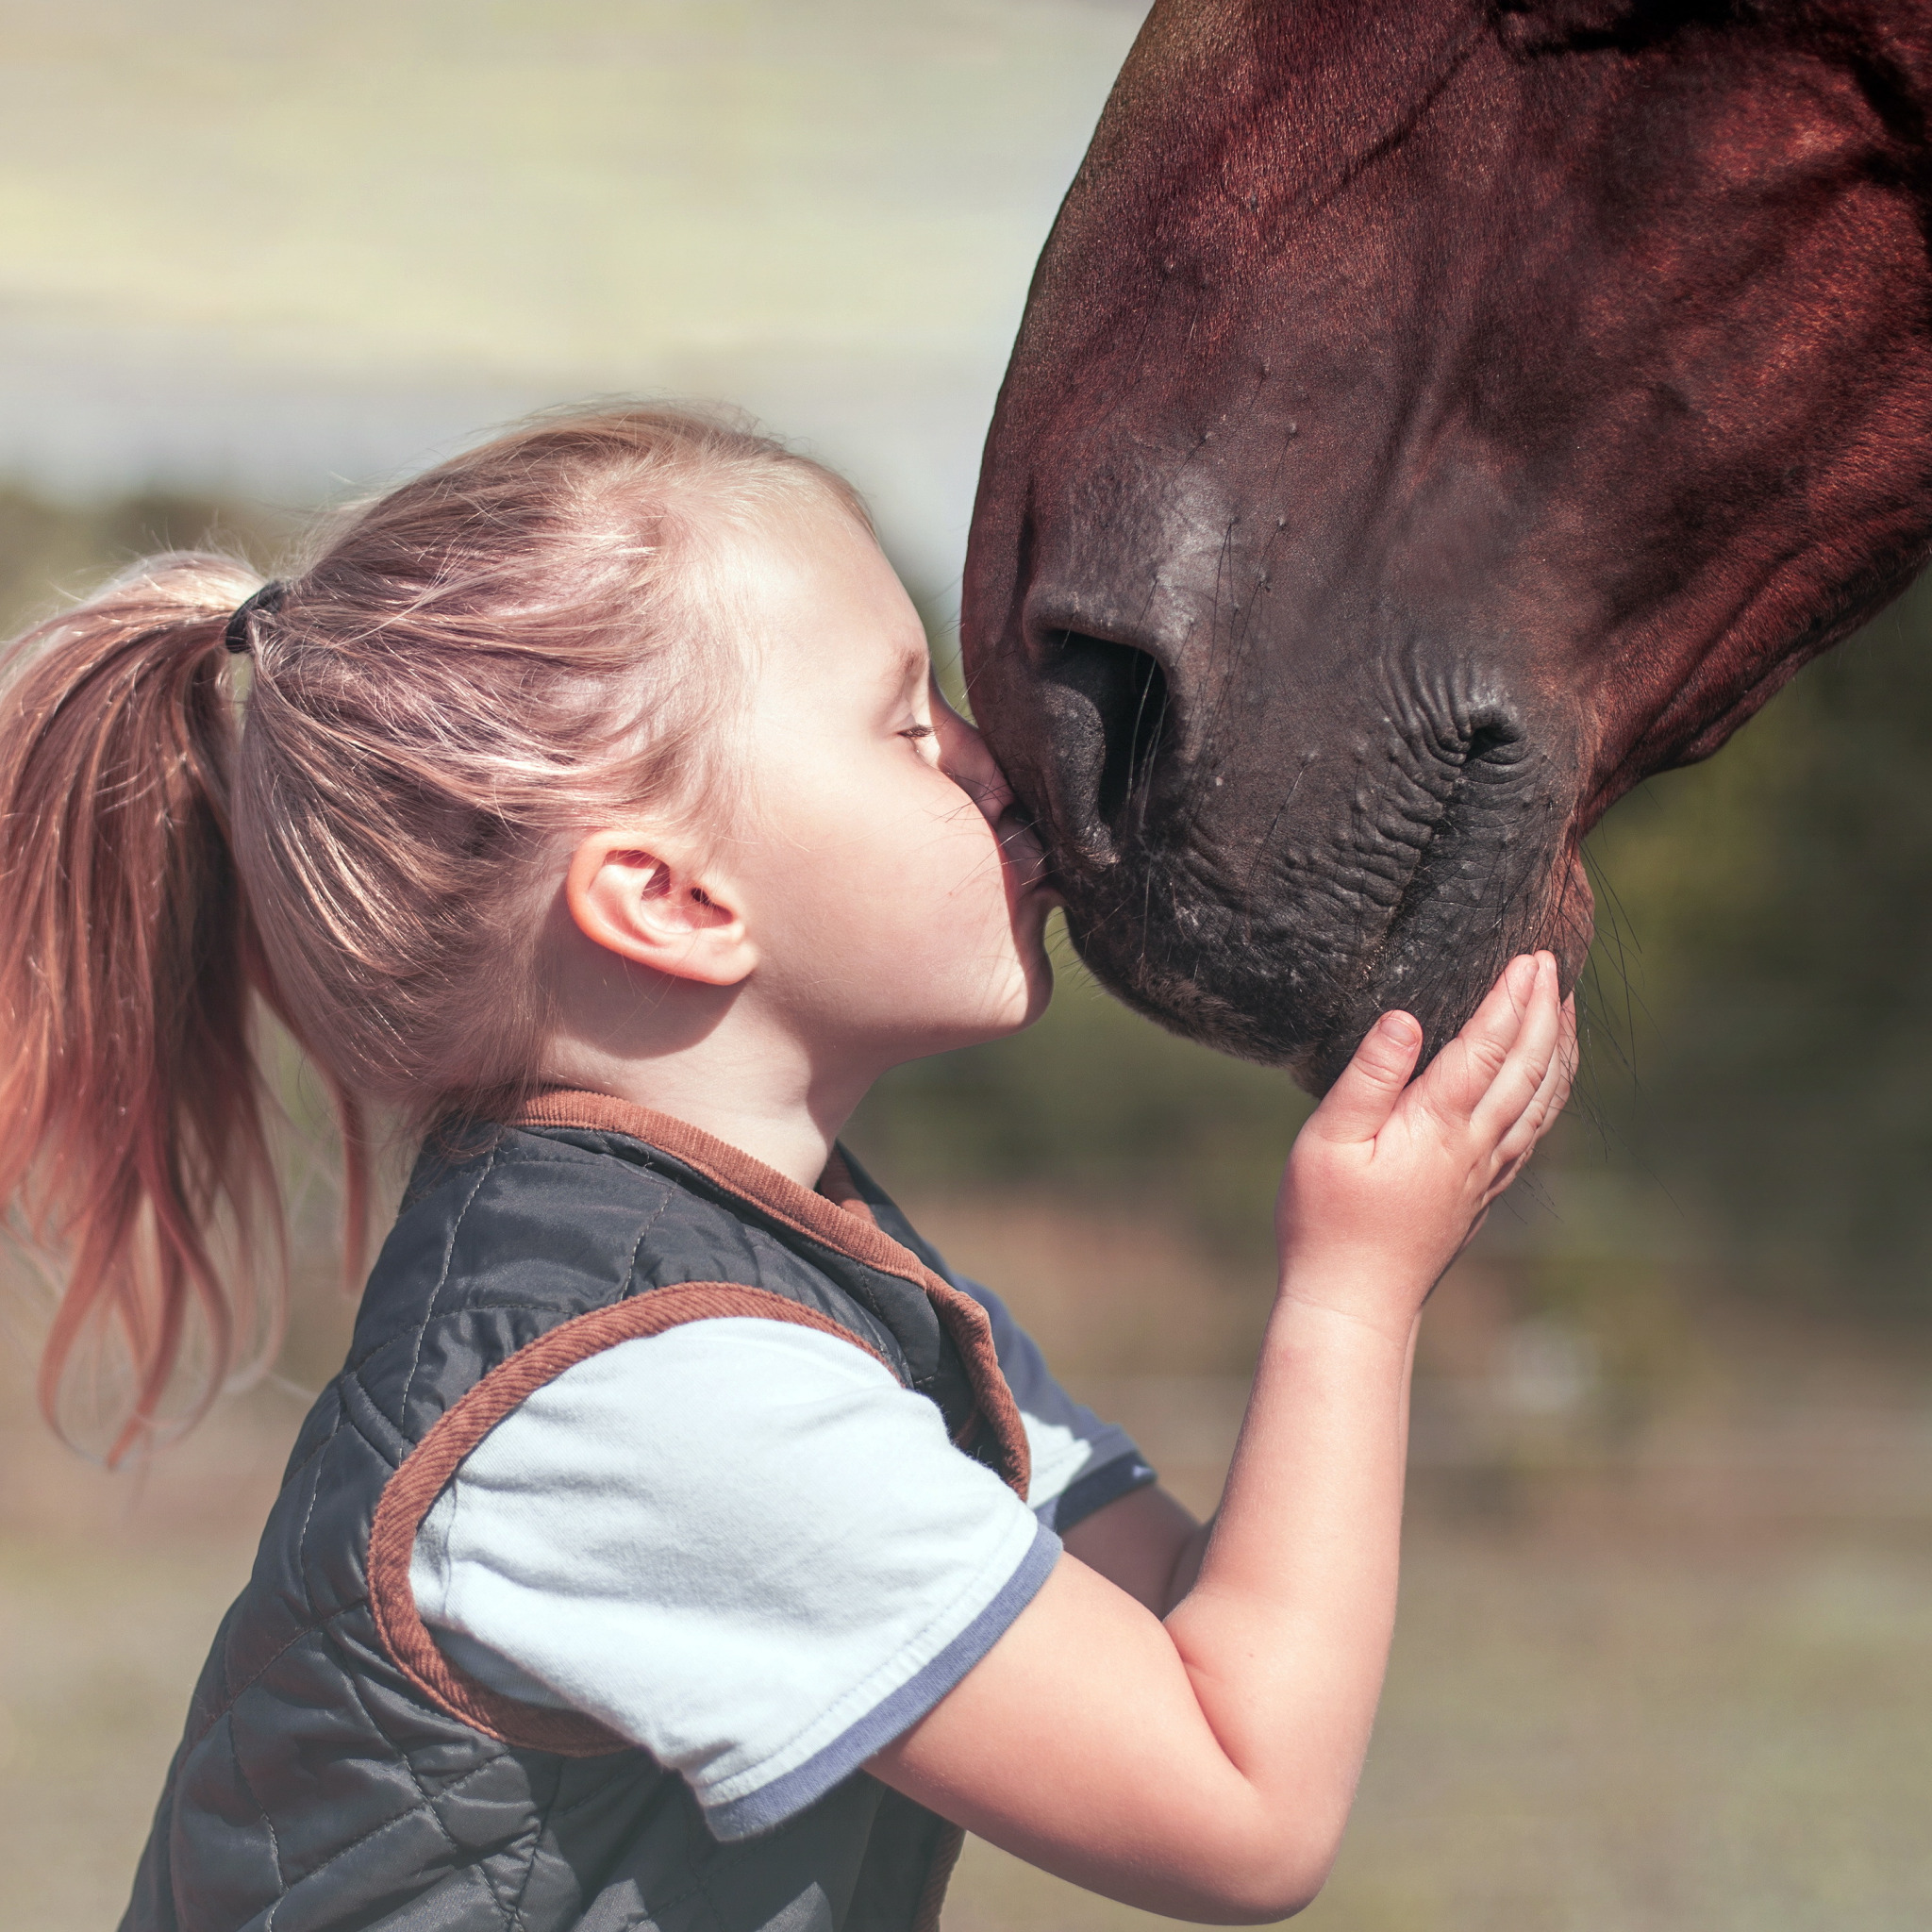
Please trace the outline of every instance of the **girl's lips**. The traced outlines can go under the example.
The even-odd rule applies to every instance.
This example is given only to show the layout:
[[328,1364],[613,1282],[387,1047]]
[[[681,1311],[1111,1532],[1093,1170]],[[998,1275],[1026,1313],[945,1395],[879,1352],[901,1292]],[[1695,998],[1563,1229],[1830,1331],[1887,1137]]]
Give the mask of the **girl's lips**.
[[1059,895],[1049,868],[1042,844],[1027,821],[1010,812],[1004,816],[995,831],[1008,873],[1019,884],[1022,895],[1044,894],[1058,900]]

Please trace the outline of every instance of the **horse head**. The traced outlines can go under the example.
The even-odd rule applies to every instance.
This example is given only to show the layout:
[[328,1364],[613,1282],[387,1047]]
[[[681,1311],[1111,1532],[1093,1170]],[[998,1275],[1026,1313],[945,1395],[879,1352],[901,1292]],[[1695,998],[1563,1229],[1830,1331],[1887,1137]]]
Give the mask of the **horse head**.
[[988,443],[964,587],[963,635],[972,703],[1041,829],[1081,955],[1126,1000],[1179,1030],[1325,1085],[1377,1010],[1406,1006],[1440,1045],[1511,953],[1550,945],[1574,976],[1592,929],[1580,841],[1607,806],[1648,774],[1708,755],[1808,658],[1843,637],[1908,582],[1932,541],[1932,8],[1895,0],[1159,0],[1141,32],[1044,251]]

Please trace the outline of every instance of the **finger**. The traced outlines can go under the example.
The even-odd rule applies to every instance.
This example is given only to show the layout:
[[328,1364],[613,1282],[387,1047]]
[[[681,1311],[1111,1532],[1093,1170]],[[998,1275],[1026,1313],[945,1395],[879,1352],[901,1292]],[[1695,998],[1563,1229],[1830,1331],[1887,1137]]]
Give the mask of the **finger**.
[[1353,1058],[1310,1119],[1309,1127],[1327,1140],[1344,1142],[1372,1141],[1388,1121],[1412,1074],[1423,1044],[1423,1027],[1410,1014],[1398,1011],[1383,1014],[1361,1041]]
[[1536,971],[1529,998],[1519,1032],[1490,1087],[1471,1115],[1473,1128],[1500,1144],[1532,1108],[1556,1059],[1563,1030],[1557,970],[1552,954],[1536,955]]
[[1538,1140],[1565,1109],[1573,1088],[1578,1058],[1577,1027],[1574,992],[1563,1001],[1559,1015],[1559,1031],[1557,1048],[1535,1104],[1540,1115],[1537,1135]]
[[1484,1191],[1482,1198],[1482,1212],[1486,1215],[1494,1203],[1507,1192],[1527,1164],[1531,1150],[1526,1150],[1497,1172]]
[[1536,980],[1535,956],[1522,956],[1510,961],[1463,1029],[1436,1058],[1415,1090],[1414,1104],[1446,1124],[1466,1123],[1496,1077],[1521,1027]]
[[1495,1155],[1504,1171],[1497,1183],[1498,1193],[1512,1182],[1516,1173],[1558,1117],[1567,1103],[1575,1064],[1574,999],[1566,1000],[1560,1011],[1557,1045],[1536,1092],[1518,1119],[1504,1132]]

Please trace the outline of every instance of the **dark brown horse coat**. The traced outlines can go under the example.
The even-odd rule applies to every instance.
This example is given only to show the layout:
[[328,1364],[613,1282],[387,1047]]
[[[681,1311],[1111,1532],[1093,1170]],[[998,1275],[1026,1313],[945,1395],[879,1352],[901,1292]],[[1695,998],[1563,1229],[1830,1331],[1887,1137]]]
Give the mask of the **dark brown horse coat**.
[[1919,571],[1932,541],[1932,0],[1159,0],[1141,36],[1043,255],[988,446],[965,584],[964,640],[973,703],[1046,838],[1082,955],[1124,997],[1178,1029],[1324,1083],[1379,1008],[1407,1006],[1440,1044],[1512,951],[1550,943],[1574,971],[1591,929],[1578,843],[1607,807],[1647,774],[1710,753],[1805,661],[1870,616]]

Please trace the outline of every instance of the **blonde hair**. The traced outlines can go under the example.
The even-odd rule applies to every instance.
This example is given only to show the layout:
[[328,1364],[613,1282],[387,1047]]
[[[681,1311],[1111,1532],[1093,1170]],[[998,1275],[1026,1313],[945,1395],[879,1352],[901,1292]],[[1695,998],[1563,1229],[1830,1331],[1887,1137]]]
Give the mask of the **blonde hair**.
[[133,1373],[112,1460],[153,1435],[163,1400],[192,1354],[198,1415],[245,1352],[272,1349],[277,1323],[247,1324],[239,1311],[268,1230],[282,1248],[282,1222],[250,1008],[258,997],[283,1020],[332,1085],[344,1132],[349,1267],[358,1267],[368,1164],[362,1105],[381,1102],[418,1128],[447,1115],[497,1116],[534,1085],[548,1027],[540,960],[546,855],[614,806],[690,810],[719,782],[724,717],[745,678],[726,592],[728,551],[784,502],[816,497],[871,527],[860,499],[834,474],[726,418],[669,408],[630,407],[532,422],[329,520],[273,599],[235,621],[251,662],[239,708],[230,618],[261,583],[231,558],[191,553],[152,558],[16,641],[0,710],[0,1193],[32,1240],[64,1257],[69,1275],[42,1357],[40,1403],[55,1425],[62,1379],[83,1337],[118,1340]]

